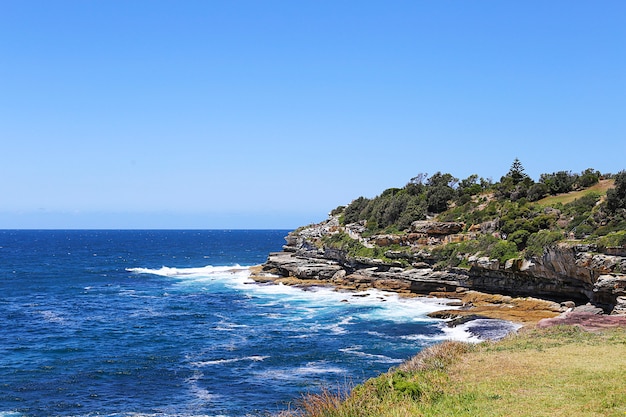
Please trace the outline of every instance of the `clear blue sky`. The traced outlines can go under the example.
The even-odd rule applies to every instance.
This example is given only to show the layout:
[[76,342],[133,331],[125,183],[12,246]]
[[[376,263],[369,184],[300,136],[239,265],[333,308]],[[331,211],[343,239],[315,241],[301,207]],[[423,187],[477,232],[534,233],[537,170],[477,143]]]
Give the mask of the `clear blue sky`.
[[542,173],[590,168],[613,173],[626,169],[626,1],[416,1],[279,1],[41,0],[2,0],[0,12],[0,228],[291,228],[325,219],[327,212],[360,196],[373,197],[389,187],[402,187],[417,173],[448,172],[461,179],[473,174],[499,181],[517,156],[534,180]]

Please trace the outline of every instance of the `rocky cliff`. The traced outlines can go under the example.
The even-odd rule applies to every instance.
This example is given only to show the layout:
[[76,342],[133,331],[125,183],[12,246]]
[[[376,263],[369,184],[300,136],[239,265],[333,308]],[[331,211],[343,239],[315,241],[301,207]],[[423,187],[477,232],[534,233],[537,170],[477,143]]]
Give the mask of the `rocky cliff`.
[[[626,314],[626,273],[626,257],[601,253],[596,246],[564,243],[546,248],[542,256],[529,259],[511,259],[503,265],[497,260],[476,256],[467,257],[469,268],[437,268],[430,250],[434,246],[473,238],[471,233],[459,234],[464,226],[457,223],[433,222],[414,222],[410,232],[402,235],[382,235],[363,238],[364,226],[359,224],[340,225],[337,217],[332,216],[324,222],[299,229],[289,234],[282,252],[270,254],[262,269],[262,275],[270,274],[302,280],[328,283],[341,288],[360,289],[373,287],[402,293],[427,294],[435,292],[456,292],[472,290],[495,294],[538,297],[571,305],[590,303],[612,314]],[[342,233],[366,247],[384,248],[391,245],[404,245],[408,250],[385,252],[385,260],[347,255],[346,251],[325,244],[323,238]]]

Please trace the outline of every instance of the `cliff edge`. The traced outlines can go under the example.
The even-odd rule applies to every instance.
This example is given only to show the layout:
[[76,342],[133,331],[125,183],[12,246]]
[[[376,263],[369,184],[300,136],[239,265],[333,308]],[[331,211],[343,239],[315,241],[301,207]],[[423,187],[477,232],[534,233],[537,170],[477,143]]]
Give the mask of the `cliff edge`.
[[[463,297],[472,291],[509,297],[532,297],[545,300],[553,314],[575,308],[614,315],[626,315],[626,273],[626,254],[613,250],[611,254],[601,253],[597,246],[570,242],[561,242],[545,247],[541,255],[528,258],[509,259],[505,262],[475,254],[453,255],[463,257],[464,267],[443,267],[435,251],[448,244],[478,238],[481,233],[490,233],[489,224],[472,230],[457,222],[419,221],[413,223],[407,234],[364,236],[365,226],[359,223],[341,225],[338,215],[332,215],[323,222],[298,229],[288,234],[283,251],[270,254],[266,262],[254,276],[257,281],[277,281],[301,285],[332,285],[338,288],[358,290],[366,288],[377,288],[409,295],[413,294]],[[384,254],[379,258],[354,255],[349,248],[352,244],[372,249],[374,253]]]

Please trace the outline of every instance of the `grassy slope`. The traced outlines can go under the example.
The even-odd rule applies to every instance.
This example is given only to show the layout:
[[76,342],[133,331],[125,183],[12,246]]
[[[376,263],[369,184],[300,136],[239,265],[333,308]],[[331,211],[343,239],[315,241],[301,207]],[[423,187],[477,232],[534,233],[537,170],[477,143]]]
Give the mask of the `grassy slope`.
[[474,417],[506,416],[511,417],[532,416],[625,417],[626,410],[626,329],[615,329],[592,333],[568,326],[558,326],[547,329],[531,329],[496,343],[487,343],[471,346],[455,342],[447,342],[424,351],[397,369],[370,380],[343,396],[330,392],[307,397],[303,403],[303,411],[284,413],[283,416],[334,417],[364,417],[437,416]]
[[575,191],[568,193],[558,195],[554,196],[548,196],[536,202],[543,206],[552,206],[558,203],[565,204],[569,203],[591,192],[595,192],[603,196],[606,195],[606,191],[614,186],[614,179],[609,179],[607,180],[602,180],[597,184],[593,186],[580,191]]
[[445,415],[467,416],[471,415],[490,416],[622,416],[626,415],[626,333],[623,329],[596,334],[568,327],[533,332],[524,336],[511,338],[498,344],[482,346],[449,368],[452,398],[471,398],[460,402],[469,412],[459,412]]

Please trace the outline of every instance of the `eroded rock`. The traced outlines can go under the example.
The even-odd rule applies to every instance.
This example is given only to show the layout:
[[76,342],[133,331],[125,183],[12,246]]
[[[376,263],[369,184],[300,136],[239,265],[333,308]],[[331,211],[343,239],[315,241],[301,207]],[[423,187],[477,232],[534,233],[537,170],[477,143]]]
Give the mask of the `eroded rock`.
[[445,222],[423,221],[416,221],[411,224],[411,231],[415,233],[423,233],[429,235],[447,235],[456,234],[463,230],[466,224],[458,222]]

